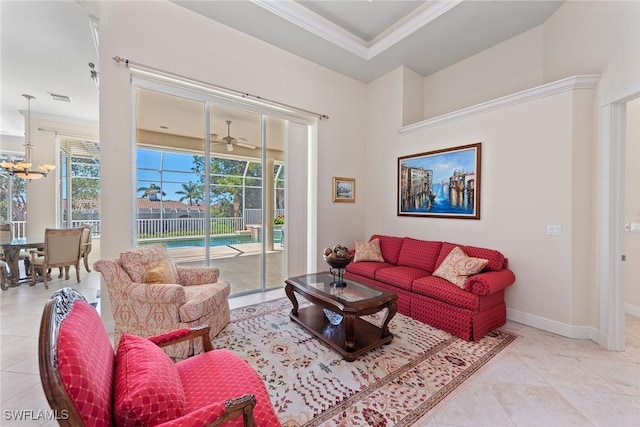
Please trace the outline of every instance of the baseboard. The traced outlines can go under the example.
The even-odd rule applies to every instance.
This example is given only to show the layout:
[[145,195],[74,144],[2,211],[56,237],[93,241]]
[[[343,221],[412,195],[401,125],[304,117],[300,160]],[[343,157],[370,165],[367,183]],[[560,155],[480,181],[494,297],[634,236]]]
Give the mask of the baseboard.
[[634,305],[627,303],[625,303],[625,313],[636,317],[640,317],[640,306]]
[[598,329],[588,326],[577,326],[571,325],[516,310],[507,308],[507,319],[519,323],[566,337],[576,339],[589,339],[598,342],[600,336]]

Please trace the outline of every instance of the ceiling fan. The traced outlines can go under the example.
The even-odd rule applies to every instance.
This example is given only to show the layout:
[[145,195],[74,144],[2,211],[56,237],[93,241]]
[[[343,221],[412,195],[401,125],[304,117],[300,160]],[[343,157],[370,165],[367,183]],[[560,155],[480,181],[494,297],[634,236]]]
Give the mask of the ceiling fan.
[[220,138],[217,134],[211,134],[213,143],[225,144],[227,151],[232,152],[236,145],[240,147],[251,149],[256,149],[257,147],[253,145],[243,143],[242,141],[247,141],[247,139],[240,137],[241,138],[232,137],[230,134],[230,126],[232,122],[230,119],[226,121],[228,128],[228,135]]

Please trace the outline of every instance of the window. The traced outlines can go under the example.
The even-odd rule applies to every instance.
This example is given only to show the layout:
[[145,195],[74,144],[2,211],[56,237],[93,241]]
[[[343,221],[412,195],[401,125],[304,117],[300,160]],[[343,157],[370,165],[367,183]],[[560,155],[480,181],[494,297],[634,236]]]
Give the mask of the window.
[[69,228],[76,227],[82,224],[92,225],[94,234],[99,234],[100,228],[100,170],[99,147],[98,142],[70,139],[60,137],[60,216],[61,226]]

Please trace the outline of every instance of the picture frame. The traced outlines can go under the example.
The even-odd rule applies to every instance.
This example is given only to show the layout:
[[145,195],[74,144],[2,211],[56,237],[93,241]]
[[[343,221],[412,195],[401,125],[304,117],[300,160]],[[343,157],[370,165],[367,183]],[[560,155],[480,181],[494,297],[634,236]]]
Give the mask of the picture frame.
[[333,202],[354,203],[356,199],[356,182],[355,178],[333,177]]
[[466,145],[398,157],[397,196],[397,216],[403,216],[451,218],[480,220],[481,178],[481,143]]

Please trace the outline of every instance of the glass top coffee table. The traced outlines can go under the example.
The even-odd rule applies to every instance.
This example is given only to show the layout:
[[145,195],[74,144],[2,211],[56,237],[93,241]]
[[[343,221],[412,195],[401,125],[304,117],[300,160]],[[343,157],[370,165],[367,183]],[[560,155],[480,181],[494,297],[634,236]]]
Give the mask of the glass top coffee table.
[[[397,311],[397,294],[377,289],[360,282],[348,279],[343,280],[347,286],[341,287],[332,286],[333,276],[327,272],[318,273],[287,278],[285,291],[293,306],[289,317],[342,355],[345,360],[352,361],[369,350],[392,341],[393,336],[388,329],[388,324]],[[387,313],[380,327],[361,319],[360,316],[376,313],[386,308]],[[309,307],[300,308],[295,294],[300,294],[312,303]]]

